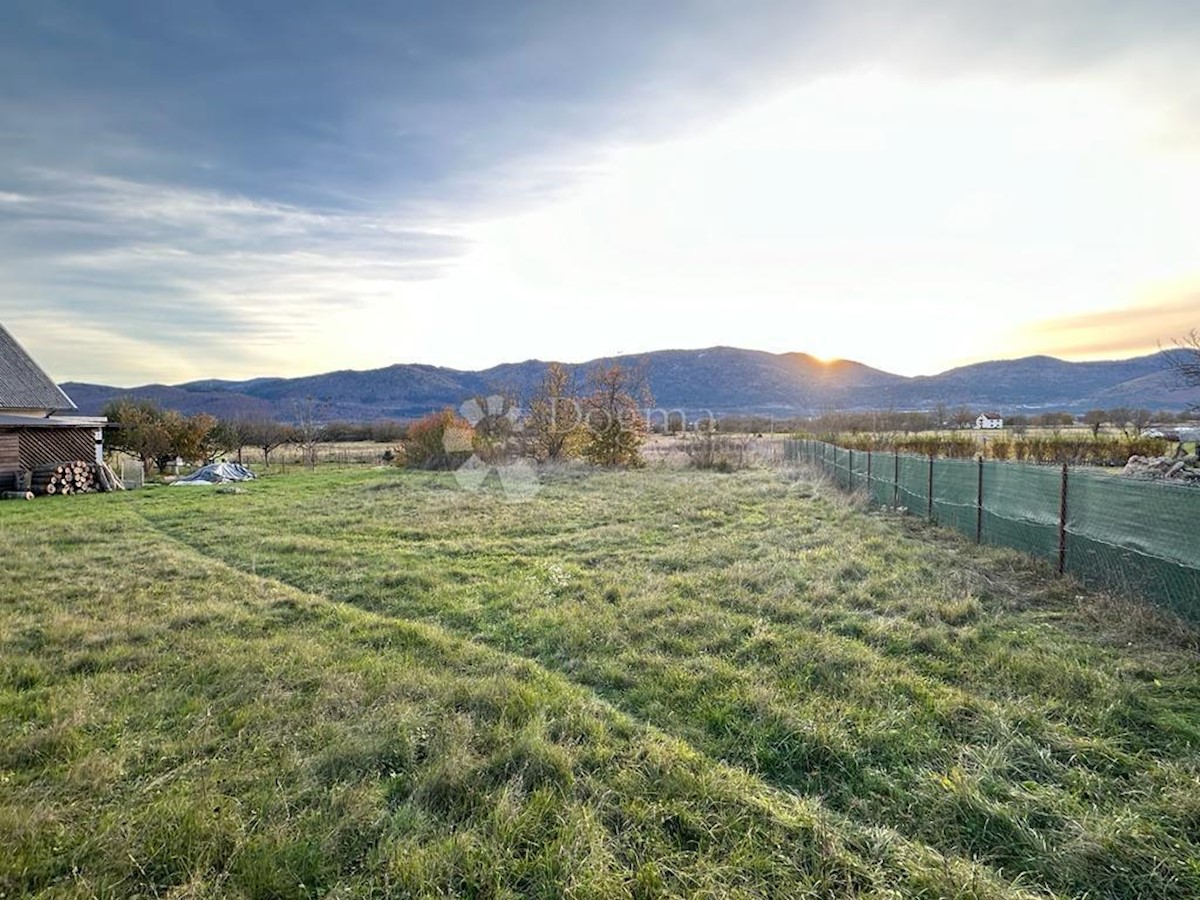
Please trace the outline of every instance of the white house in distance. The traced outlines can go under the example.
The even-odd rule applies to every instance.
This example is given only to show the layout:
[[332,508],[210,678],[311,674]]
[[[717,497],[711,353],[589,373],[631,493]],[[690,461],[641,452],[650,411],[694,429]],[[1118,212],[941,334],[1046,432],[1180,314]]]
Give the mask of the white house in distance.
[[976,429],[996,429],[1003,428],[1004,422],[1002,415],[994,412],[984,412],[979,415],[975,422]]

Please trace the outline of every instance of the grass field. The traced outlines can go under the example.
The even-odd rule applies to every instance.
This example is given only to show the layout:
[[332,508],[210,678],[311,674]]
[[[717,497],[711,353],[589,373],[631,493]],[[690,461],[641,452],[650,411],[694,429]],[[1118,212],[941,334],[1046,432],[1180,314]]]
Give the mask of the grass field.
[[328,470],[263,479],[236,493],[174,488],[0,505],[0,897],[297,897],[1200,897],[1200,645],[1196,632],[1156,613],[1077,590],[1010,554],[980,548],[912,521],[862,511],[802,472],[754,470],[725,475],[689,471],[559,472],[531,502],[508,502],[499,490],[463,493],[450,475],[395,470]]

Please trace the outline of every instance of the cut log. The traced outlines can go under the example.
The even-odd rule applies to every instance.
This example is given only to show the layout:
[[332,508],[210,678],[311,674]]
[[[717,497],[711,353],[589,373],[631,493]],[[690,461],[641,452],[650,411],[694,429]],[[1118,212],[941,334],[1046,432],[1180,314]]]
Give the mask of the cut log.
[[28,475],[28,486],[36,494],[64,494],[87,493],[125,489],[110,468],[105,465],[80,460],[35,466]]
[[4,491],[0,493],[0,499],[7,500],[34,500],[34,494],[30,491]]

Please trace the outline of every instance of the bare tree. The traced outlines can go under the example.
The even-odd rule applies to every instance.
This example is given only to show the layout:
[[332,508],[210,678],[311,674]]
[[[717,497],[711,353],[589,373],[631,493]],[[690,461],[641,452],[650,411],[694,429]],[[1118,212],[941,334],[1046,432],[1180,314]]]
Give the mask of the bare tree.
[[975,422],[976,417],[971,409],[965,406],[959,406],[953,411],[951,420],[955,428],[959,429],[968,428]]
[[1108,412],[1102,409],[1094,409],[1086,412],[1081,419],[1082,422],[1090,427],[1092,431],[1093,437],[1098,437],[1100,427],[1108,420]]
[[[1187,335],[1174,341],[1173,348],[1166,352],[1166,357],[1169,368],[1174,374],[1180,388],[1200,388],[1200,329],[1192,329]],[[1200,412],[1200,402],[1189,407],[1191,412]]]
[[940,428],[945,427],[949,421],[949,411],[947,405],[944,401],[938,401],[933,412],[936,418],[936,423],[935,427]]
[[1150,410],[1145,408],[1137,408],[1132,411],[1130,418],[1130,425],[1134,428],[1135,436],[1139,436],[1152,421],[1152,414]]
[[1133,415],[1133,410],[1128,407],[1115,407],[1108,411],[1112,425],[1120,429],[1127,438],[1130,433],[1130,421]]
[[246,445],[255,447],[263,452],[263,466],[269,465],[269,456],[270,452],[280,446],[289,442],[292,438],[291,429],[269,418],[262,418],[251,420],[244,420],[238,424],[245,438]]
[[310,470],[315,469],[316,457],[316,446],[320,439],[322,426],[316,417],[317,404],[314,398],[310,396],[303,401],[295,401],[296,420],[296,435],[301,446],[305,463]]
[[1151,411],[1142,408],[1119,407],[1108,411],[1113,425],[1119,427],[1127,438],[1132,438],[1140,435],[1142,431],[1151,421]]

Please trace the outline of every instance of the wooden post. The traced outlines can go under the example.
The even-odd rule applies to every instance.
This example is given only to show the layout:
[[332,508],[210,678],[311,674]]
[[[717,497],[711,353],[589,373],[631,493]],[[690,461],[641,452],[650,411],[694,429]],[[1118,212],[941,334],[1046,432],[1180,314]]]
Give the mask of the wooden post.
[[981,545],[982,534],[983,512],[983,484],[984,462],[982,455],[978,459],[977,512],[976,533],[976,543]]
[[1057,569],[1059,576],[1065,573],[1066,550],[1067,493],[1068,485],[1068,465],[1063,462],[1061,477],[1060,506],[1058,545],[1058,565]]
[[932,452],[929,457],[928,478],[928,489],[927,493],[928,511],[927,518],[932,523],[934,516],[933,486],[934,470],[934,455]]

